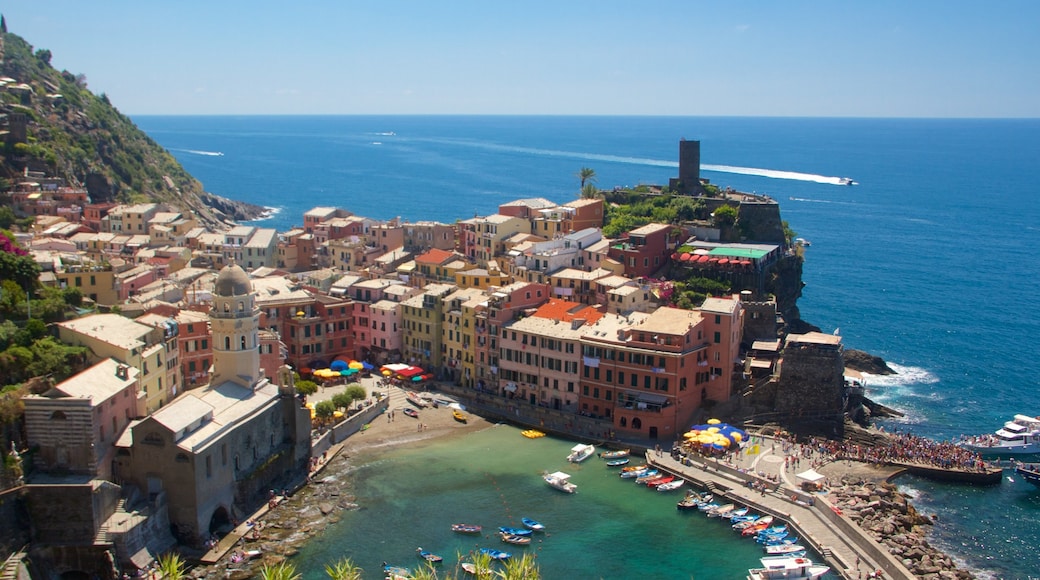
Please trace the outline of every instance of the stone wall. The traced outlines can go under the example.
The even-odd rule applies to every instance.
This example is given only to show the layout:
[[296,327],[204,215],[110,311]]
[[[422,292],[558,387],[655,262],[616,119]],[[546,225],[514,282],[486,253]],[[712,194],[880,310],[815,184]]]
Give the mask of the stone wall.
[[113,513],[120,496],[121,488],[113,483],[98,481],[79,484],[32,484],[27,486],[27,505],[32,524],[32,542],[39,544],[91,544],[103,522]]
[[4,559],[24,546],[29,543],[29,522],[25,502],[26,488],[24,486],[3,491],[0,495],[0,522],[4,522],[0,527],[0,560]]

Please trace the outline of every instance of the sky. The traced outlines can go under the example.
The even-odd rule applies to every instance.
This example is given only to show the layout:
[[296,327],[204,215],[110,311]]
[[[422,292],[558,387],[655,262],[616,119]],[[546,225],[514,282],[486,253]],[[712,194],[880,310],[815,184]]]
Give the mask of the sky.
[[741,0],[706,2],[695,0],[478,0],[266,1],[17,0],[0,3],[9,30],[39,49],[50,49],[54,68],[85,75],[91,91],[105,94],[125,115],[383,114],[487,114],[874,117],[1040,117],[1040,1],[885,0]]

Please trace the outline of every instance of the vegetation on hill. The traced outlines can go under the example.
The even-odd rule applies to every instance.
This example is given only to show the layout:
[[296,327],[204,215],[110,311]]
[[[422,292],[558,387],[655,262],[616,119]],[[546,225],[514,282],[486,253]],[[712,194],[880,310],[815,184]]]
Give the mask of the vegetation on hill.
[[[85,186],[93,202],[165,202],[182,209],[196,212],[204,223],[218,225],[229,219],[247,219],[258,216],[264,209],[239,203],[230,215],[215,210],[207,204],[201,184],[183,169],[173,156],[138,128],[110,102],[105,94],[96,95],[89,92],[85,75],[55,70],[51,65],[51,51],[44,49],[36,50],[20,36],[6,32],[5,25],[0,32],[1,47],[0,76],[11,79],[0,93],[0,113],[6,115],[6,128],[10,131],[0,150],[0,190],[6,190],[29,171],[63,178],[68,184]],[[19,126],[23,118],[25,122],[25,138],[21,140]]]

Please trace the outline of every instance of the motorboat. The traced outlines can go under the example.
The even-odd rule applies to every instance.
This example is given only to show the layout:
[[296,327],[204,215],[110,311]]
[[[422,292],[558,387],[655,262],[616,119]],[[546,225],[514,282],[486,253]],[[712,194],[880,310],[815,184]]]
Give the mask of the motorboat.
[[1015,471],[1029,482],[1036,486],[1040,487],[1040,464],[1016,464]]
[[1003,426],[992,434],[966,437],[958,443],[964,448],[984,456],[1015,455],[1040,454],[1040,417],[1033,417],[1021,414],[1016,414],[1011,421],[1005,422]]
[[681,479],[677,479],[670,482],[658,485],[656,488],[658,492],[666,492],[673,491],[682,487],[685,483],[685,481]]
[[856,182],[852,178],[848,177],[839,177],[838,180],[838,185],[842,185],[849,186],[856,185]]
[[734,518],[744,516],[749,512],[749,507],[741,507],[733,510],[726,514],[726,517],[730,519],[731,523],[735,522]]
[[579,463],[589,458],[595,453],[595,449],[594,445],[588,444],[578,444],[573,447],[567,457],[567,461],[574,463]]
[[531,518],[523,517],[521,520],[522,524],[527,528],[533,531],[539,532],[545,530],[545,526],[539,522]]
[[549,485],[554,488],[567,493],[575,493],[577,489],[577,486],[569,481],[571,475],[558,471],[543,476],[544,481]]
[[443,557],[437,555],[425,550],[421,547],[418,547],[416,551],[418,556],[431,563],[440,563],[443,561]]
[[795,544],[777,544],[775,545],[767,545],[763,547],[765,551],[768,555],[805,555],[807,549],[803,546]]
[[623,458],[629,456],[632,450],[628,449],[621,449],[623,450],[606,451],[599,453],[599,457],[606,460]]
[[482,525],[458,523],[450,525],[453,532],[471,534],[480,534],[482,531]]
[[831,570],[829,566],[814,564],[810,559],[803,557],[779,556],[772,556],[759,559],[763,567],[749,569],[747,579],[752,580],[766,580],[795,578],[808,579],[819,578]]
[[531,536],[533,532],[531,529],[524,528],[520,528],[508,527],[503,526],[499,527],[499,531],[504,534],[512,535],[525,536]]

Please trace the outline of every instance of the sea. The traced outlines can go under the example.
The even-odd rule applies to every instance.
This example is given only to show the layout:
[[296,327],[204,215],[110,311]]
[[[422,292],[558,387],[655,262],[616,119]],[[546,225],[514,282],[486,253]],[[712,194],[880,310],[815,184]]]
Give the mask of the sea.
[[[214,194],[270,207],[271,215],[255,224],[285,230],[302,223],[302,212],[316,206],[337,206],[368,218],[451,221],[494,213],[500,203],[537,196],[561,203],[578,197],[580,168],[592,168],[599,188],[665,183],[677,174],[679,140],[700,140],[702,175],[718,185],[777,199],[784,221],[808,243],[799,308],[804,320],[843,337],[844,345],[883,357],[898,374],[868,378],[868,396],[906,414],[880,426],[941,440],[993,431],[1015,414],[1040,415],[1038,380],[1040,209],[1036,173],[1040,152],[1040,120],[541,116],[232,116],[176,117],[143,116],[132,119]],[[718,527],[676,514],[671,500],[618,485],[592,464],[574,475],[582,491],[574,497],[548,494],[536,473],[558,467],[568,442],[548,439],[524,446],[504,427],[461,441],[395,450],[355,476],[361,509],[307,545],[302,560],[305,578],[320,578],[325,560],[355,553],[369,570],[383,560],[414,559],[414,544],[449,554],[468,546],[444,531],[451,521],[473,519],[495,527],[525,516],[548,520],[555,532],[536,547],[545,578],[743,578],[758,552]],[[904,477],[897,482],[936,523],[929,539],[981,578],[1024,579],[1040,575],[1040,491],[1008,470],[1001,484],[981,487]]]

